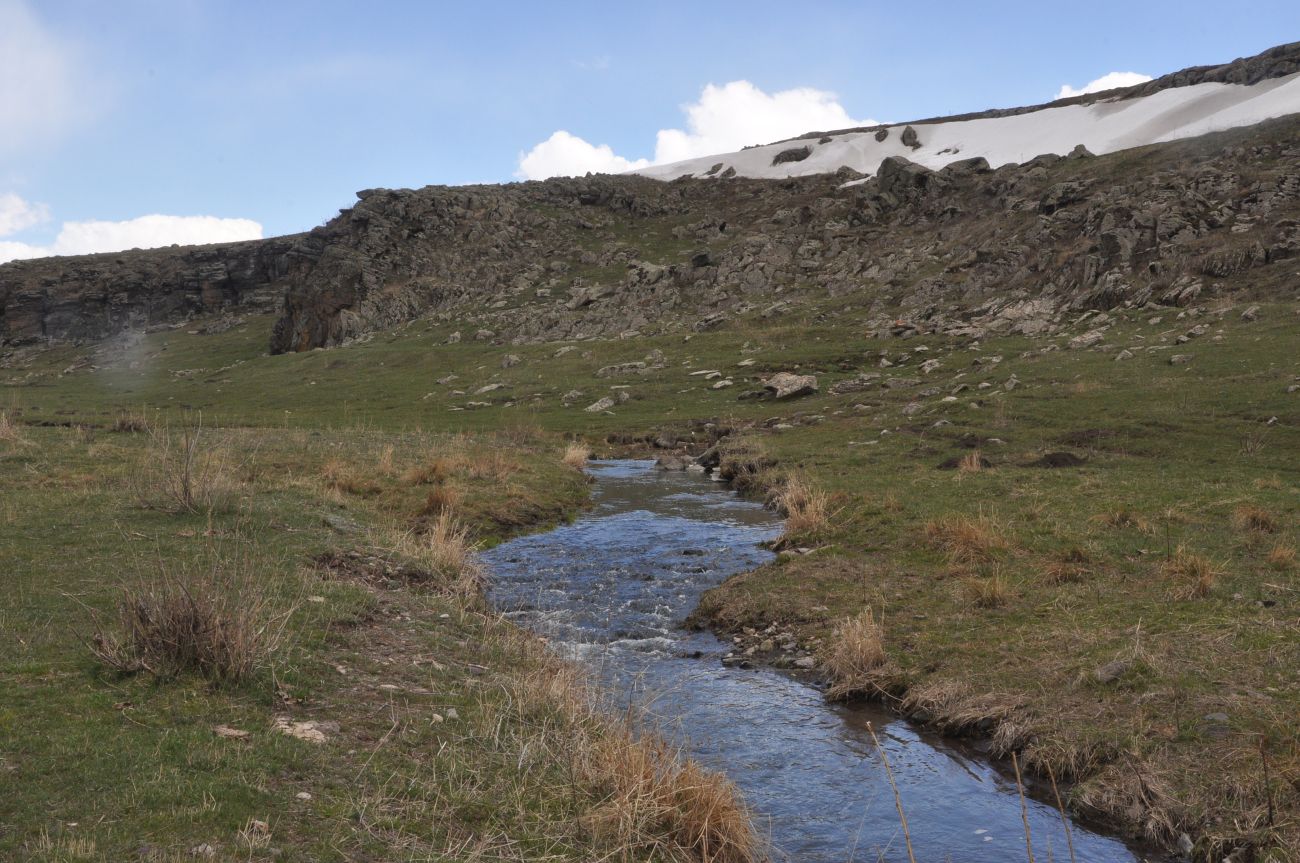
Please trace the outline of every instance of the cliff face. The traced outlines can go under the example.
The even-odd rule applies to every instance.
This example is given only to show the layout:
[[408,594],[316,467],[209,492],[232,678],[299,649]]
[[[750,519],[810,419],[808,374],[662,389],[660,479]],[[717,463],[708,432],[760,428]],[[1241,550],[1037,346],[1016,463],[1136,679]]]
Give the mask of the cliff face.
[[294,253],[296,236],[261,241],[19,261],[0,266],[0,346],[57,341],[84,341],[105,338],[122,331],[174,323],[197,315],[225,310],[272,311],[279,308],[283,297],[282,281],[302,269],[302,259]]

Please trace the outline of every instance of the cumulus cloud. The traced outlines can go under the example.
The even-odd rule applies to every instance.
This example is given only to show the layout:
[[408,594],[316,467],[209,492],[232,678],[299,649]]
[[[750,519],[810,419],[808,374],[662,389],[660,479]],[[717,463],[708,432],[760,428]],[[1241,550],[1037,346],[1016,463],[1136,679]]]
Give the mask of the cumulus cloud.
[[0,194],[0,237],[4,237],[48,221],[50,217],[48,209],[45,205],[30,203],[13,193]]
[[518,176],[523,179],[544,179],[551,176],[571,176],[594,172],[613,173],[740,149],[746,145],[763,144],[809,132],[875,125],[875,120],[852,118],[833,93],[811,88],[796,88],[768,94],[749,81],[740,80],[721,85],[707,84],[696,102],[683,106],[687,129],[663,129],[657,132],[654,159],[628,159],[614,153],[607,145],[597,146],[562,130],[520,156]]
[[631,161],[615,154],[609,145],[594,145],[564,130],[555,132],[546,140],[538,144],[526,154],[521,154],[517,176],[524,179],[543,179],[554,176],[581,176],[588,172],[599,173],[620,173],[648,166],[649,162],[644,159]]
[[83,89],[75,51],[71,46],[50,33],[22,0],[0,0],[0,156],[16,153],[51,140],[77,121],[81,113],[77,93]]
[[1077,89],[1068,84],[1062,85],[1055,98],[1064,99],[1103,91],[1116,88],[1133,86],[1153,80],[1151,76],[1134,72],[1111,72],[1086,84],[1082,87]]
[[264,235],[261,223],[247,219],[194,216],[148,215],[124,221],[107,221],[93,220],[64,222],[54,241],[47,245],[0,241],[0,262],[22,258],[114,252],[134,248],[155,248],[174,244],[191,245],[259,239]]

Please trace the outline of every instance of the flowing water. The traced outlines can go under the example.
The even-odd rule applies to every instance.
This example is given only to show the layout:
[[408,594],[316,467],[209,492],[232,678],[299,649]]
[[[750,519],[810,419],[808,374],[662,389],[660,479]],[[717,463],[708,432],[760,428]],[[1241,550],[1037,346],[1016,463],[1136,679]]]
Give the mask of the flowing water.
[[[919,862],[990,863],[1027,859],[1025,831],[1017,786],[971,750],[924,733],[906,721],[879,710],[828,705],[815,687],[773,670],[724,668],[719,661],[729,647],[708,633],[689,633],[679,626],[705,590],[772,557],[759,543],[780,533],[776,516],[698,475],[660,473],[647,461],[593,462],[594,508],[574,523],[543,534],[514,539],[484,554],[494,576],[490,595],[495,605],[513,619],[592,663],[621,697],[647,706],[664,732],[682,742],[700,762],[724,772],[739,786],[774,848],[775,861],[907,861],[892,791],[866,724],[872,722],[893,769]],[[1057,809],[1030,798],[1027,814],[1036,860],[1069,860],[1065,831]],[[1103,863],[1141,859],[1123,843],[1076,825],[1071,826],[1076,861]]]

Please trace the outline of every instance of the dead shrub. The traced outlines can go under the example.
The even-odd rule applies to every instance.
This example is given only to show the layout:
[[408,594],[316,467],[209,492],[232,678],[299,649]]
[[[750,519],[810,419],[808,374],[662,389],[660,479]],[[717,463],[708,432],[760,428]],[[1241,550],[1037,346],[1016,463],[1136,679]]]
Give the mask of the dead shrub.
[[149,444],[135,470],[131,472],[128,483],[139,504],[144,507],[179,513],[211,512],[227,509],[233,506],[237,483],[229,455],[225,447],[208,443],[209,435],[199,421],[176,432],[166,428],[149,430]]
[[1253,504],[1242,504],[1235,508],[1233,515],[1233,523],[1238,530],[1262,533],[1275,533],[1278,528],[1277,520],[1269,511]]
[[1266,558],[1267,562],[1273,569],[1280,570],[1290,569],[1295,564],[1297,553],[1294,546],[1279,542],[1273,546]]
[[1219,573],[1208,558],[1190,552],[1180,546],[1174,553],[1160,564],[1160,574],[1164,577],[1175,581],[1175,594],[1182,598],[1203,598],[1209,595],[1217,582]]
[[854,696],[874,696],[889,693],[893,688],[893,676],[885,649],[883,625],[874,616],[871,609],[867,608],[856,616],[842,620],[836,625],[819,660],[831,681],[828,698],[842,699]]
[[949,561],[953,566],[970,565],[992,562],[1010,548],[1010,543],[1004,535],[1003,527],[989,516],[982,514],[978,516],[953,515],[928,521],[924,528],[925,535],[932,545],[947,553]]
[[161,679],[170,679],[185,673],[196,673],[217,684],[238,684],[266,665],[282,642],[289,611],[275,613],[264,581],[257,579],[249,564],[212,551],[208,563],[192,569],[178,568],[160,560],[155,573],[145,575],[123,588],[110,625],[99,620],[91,640],[91,651],[99,662],[124,674],[146,673]]
[[577,441],[568,443],[563,454],[562,459],[563,463],[575,469],[580,471],[584,469],[592,454],[590,447],[583,443]]
[[990,609],[1005,606],[1011,598],[1011,591],[1008,581],[1000,568],[994,568],[993,572],[986,576],[969,578],[965,583],[965,588],[973,604],[979,608]]
[[785,517],[783,533],[776,543],[777,548],[785,548],[818,535],[826,529],[830,518],[830,497],[823,491],[814,487],[802,478],[794,477],[787,480],[783,487],[773,498],[776,507]]

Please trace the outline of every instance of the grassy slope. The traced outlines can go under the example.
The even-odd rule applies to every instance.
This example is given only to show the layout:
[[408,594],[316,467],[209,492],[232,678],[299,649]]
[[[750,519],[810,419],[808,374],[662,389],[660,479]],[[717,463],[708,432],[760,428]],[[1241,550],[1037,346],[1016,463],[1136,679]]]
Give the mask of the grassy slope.
[[[1300,374],[1295,306],[1273,303],[1252,323],[1232,311],[1178,320],[1177,312],[1131,313],[1107,334],[1106,344],[1137,349],[1133,358],[1116,362],[1114,351],[1035,352],[1056,340],[995,339],[976,346],[933,338],[879,341],[863,338],[850,309],[829,306],[794,317],[750,321],[696,336],[583,343],[559,358],[556,346],[445,345],[451,328],[422,323],[343,349],[277,357],[261,356],[270,322],[256,319],[226,335],[154,334],[120,358],[62,347],[0,374],[4,400],[28,422],[105,422],[140,403],[163,413],[200,408],[211,422],[294,429],[483,430],[537,426],[601,441],[606,435],[689,429],[696,419],[749,430],[736,447],[766,450],[784,472],[798,472],[835,495],[832,523],[805,543],[817,549],[732,581],[709,597],[703,610],[716,626],[741,629],[779,621],[794,624],[807,642],[827,638],[835,621],[868,606],[884,616],[890,659],[912,692],[936,692],[958,680],[968,692],[947,700],[947,717],[1004,718],[1012,743],[1029,746],[1035,762],[1083,777],[1075,801],[1136,828],[1201,830],[1209,838],[1251,836],[1264,844],[1297,836],[1297,714],[1300,710],[1300,639],[1296,619],[1300,574],[1283,552],[1300,542],[1300,395],[1285,392]],[[1007,546],[973,562],[953,562],[936,544],[926,524],[952,514],[982,514]],[[822,394],[787,404],[736,400],[764,371],[795,368],[821,374]],[[1160,570],[1167,553],[1180,547],[1209,560],[1218,577],[1206,596],[1190,599],[1187,585]],[[833,396],[828,385],[864,369],[925,380],[916,387]],[[668,367],[649,375],[603,380],[593,372],[610,363],[640,359],[654,347],[665,353]],[[995,467],[975,474],[935,470],[939,461],[966,453],[973,440]],[[1237,527],[1233,514],[1244,505],[1261,506],[1276,522],[1268,533]],[[1088,459],[1082,467],[1049,469],[1026,466],[1043,453],[1060,449]],[[634,399],[602,415],[581,408],[625,384]],[[1121,678],[1107,685],[1088,680],[1091,669],[1117,658],[1131,661]],[[717,391],[690,371],[718,368],[737,384]],[[1211,324],[1207,335],[1175,349],[1175,337],[1200,321]],[[930,385],[943,388],[910,417],[901,409]],[[999,604],[982,608],[977,596],[996,577]],[[1131,511],[1139,526],[1109,526],[1106,516]],[[933,356],[944,365],[924,376],[916,365]],[[1267,790],[1262,779],[1261,740],[1271,766]],[[585,394],[567,409],[559,397],[574,388]],[[947,404],[939,399],[961,382],[971,386]],[[1174,352],[1194,355],[1187,365],[1169,365]],[[473,390],[498,381],[507,386],[479,396]],[[518,366],[501,368],[507,353],[523,357]],[[1021,383],[1008,393],[1003,384],[1013,373]],[[899,366],[879,369],[881,351]],[[1265,824],[1272,797],[1274,839]],[[62,371],[87,360],[100,368]],[[1227,713],[1226,728],[1204,716]]]

